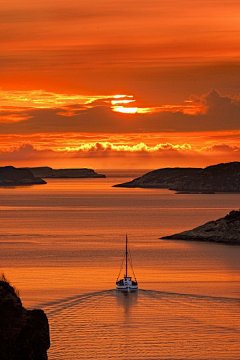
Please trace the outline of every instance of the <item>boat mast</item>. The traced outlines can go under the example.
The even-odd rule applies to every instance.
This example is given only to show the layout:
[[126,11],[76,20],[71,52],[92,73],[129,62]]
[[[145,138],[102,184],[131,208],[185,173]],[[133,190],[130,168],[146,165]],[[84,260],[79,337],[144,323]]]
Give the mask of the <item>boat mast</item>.
[[127,276],[127,262],[128,252],[127,245],[128,241],[127,234],[126,235],[126,278]]

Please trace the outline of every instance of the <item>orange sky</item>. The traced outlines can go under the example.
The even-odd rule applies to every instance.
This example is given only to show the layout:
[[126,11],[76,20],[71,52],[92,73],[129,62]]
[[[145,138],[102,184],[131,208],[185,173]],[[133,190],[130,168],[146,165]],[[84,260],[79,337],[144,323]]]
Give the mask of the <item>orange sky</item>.
[[0,39],[1,43],[0,60],[0,166],[9,165],[19,166],[86,167],[100,168],[115,167],[156,168],[168,166],[204,166],[224,161],[240,161],[240,98],[239,94],[240,72],[240,1],[203,0],[189,1],[123,1],[119,2],[90,0],[48,1],[12,0],[1,2]]

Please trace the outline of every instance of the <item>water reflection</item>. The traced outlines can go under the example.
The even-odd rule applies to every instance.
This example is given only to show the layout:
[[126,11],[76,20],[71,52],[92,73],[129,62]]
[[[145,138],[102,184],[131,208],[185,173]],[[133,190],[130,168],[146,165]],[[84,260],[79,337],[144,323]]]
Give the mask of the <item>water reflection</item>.
[[51,332],[51,347],[49,351],[49,360],[74,360],[79,359],[79,353],[83,360],[97,359],[102,360],[113,359],[124,360],[128,359],[135,360],[180,360],[184,359],[207,360],[239,360],[239,342],[238,338],[239,324],[239,317],[236,312],[238,304],[237,299],[217,298],[206,296],[194,296],[186,294],[167,293],[150,290],[140,290],[136,292],[120,292],[116,290],[108,290],[61,299],[56,303],[48,304],[47,313],[49,317]]
[[123,314],[128,317],[131,313],[132,308],[137,305],[138,301],[138,291],[129,292],[125,291],[119,291],[115,290],[114,293],[116,297],[116,302],[118,307],[122,309],[123,309]]

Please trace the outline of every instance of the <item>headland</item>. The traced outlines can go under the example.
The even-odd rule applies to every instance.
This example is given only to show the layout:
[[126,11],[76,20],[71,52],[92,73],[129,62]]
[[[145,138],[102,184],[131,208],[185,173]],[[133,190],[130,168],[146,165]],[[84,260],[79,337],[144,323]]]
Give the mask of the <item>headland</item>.
[[205,169],[199,168],[165,168],[152,171],[147,173],[142,176],[125,183],[114,185],[116,187],[137,188],[159,188],[173,190],[180,194],[183,193],[202,193],[209,194],[219,192],[240,192],[240,162],[232,162],[228,163],[223,163],[206,167]]
[[162,237],[162,239],[179,240],[198,241],[219,243],[231,245],[240,245],[240,210],[233,210],[223,218],[218,219],[213,221],[210,221],[203,225],[197,227],[191,230],[186,231],[176,234]]

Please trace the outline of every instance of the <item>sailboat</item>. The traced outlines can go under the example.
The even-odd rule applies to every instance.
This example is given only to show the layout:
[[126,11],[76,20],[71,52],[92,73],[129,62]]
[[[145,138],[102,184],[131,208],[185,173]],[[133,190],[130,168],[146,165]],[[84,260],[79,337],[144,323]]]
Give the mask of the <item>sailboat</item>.
[[[122,291],[134,291],[138,290],[138,284],[133,270],[131,256],[130,252],[128,250],[128,238],[126,234],[126,245],[125,256],[123,260],[125,259],[125,274],[123,278],[119,280],[123,264],[123,262],[116,282],[116,289]],[[129,261],[131,266],[135,281],[133,281],[131,276],[128,276],[128,261]]]

